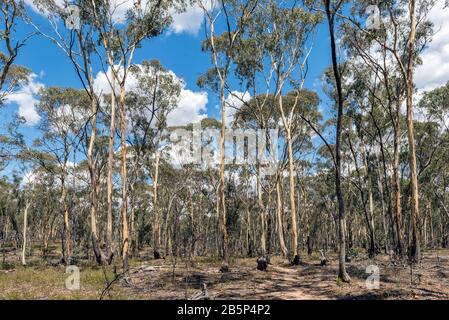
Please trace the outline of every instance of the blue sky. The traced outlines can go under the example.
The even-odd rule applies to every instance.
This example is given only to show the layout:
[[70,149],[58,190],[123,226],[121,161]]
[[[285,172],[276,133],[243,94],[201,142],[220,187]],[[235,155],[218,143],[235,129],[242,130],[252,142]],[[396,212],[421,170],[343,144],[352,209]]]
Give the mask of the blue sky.
[[[209,54],[201,52],[201,44],[204,38],[204,30],[202,25],[193,32],[189,26],[190,21],[184,21],[185,26],[178,27],[177,32],[170,30],[160,37],[145,41],[142,47],[136,53],[134,63],[139,63],[144,60],[158,59],[167,68],[171,70],[185,81],[187,89],[197,92],[204,91],[196,86],[196,79],[211,66]],[[21,51],[16,63],[30,68],[37,76],[35,80],[46,87],[57,86],[81,88],[81,85],[68,59],[57,46],[41,36],[37,35],[29,40],[27,44]],[[318,28],[314,43],[313,51],[310,57],[309,72],[305,87],[316,90],[320,89],[317,84],[324,68],[330,64],[327,30],[323,24]],[[207,115],[213,117],[219,117],[219,112],[216,107],[218,103],[214,93],[208,91]],[[17,37],[20,38],[33,30],[31,26],[20,24],[17,30]],[[33,20],[41,26],[48,26],[43,17],[29,10]],[[8,114],[18,108],[17,103],[11,103]],[[25,129],[29,133],[34,130],[31,126]],[[191,18],[198,19],[198,15]],[[241,89],[236,87],[235,91]]]
[[[175,23],[164,35],[144,42],[142,47],[136,51],[134,62],[139,63],[145,60],[156,59],[186,82],[184,105],[205,103],[205,92],[196,85],[197,78],[211,66],[209,54],[201,52],[201,44],[204,38],[204,28],[201,8],[189,8],[186,13],[175,16]],[[28,67],[35,75],[32,81],[33,85],[23,89],[1,112],[0,121],[5,124],[20,108],[29,112],[33,110],[37,89],[41,86],[49,87],[54,86],[81,88],[81,85],[68,59],[57,46],[41,36],[37,35],[28,41],[26,46],[22,49],[15,63]],[[430,18],[435,24],[438,31],[433,41],[423,55],[424,64],[417,70],[417,85],[420,90],[431,89],[446,82],[449,74],[449,11],[442,9],[443,0],[439,0],[440,4],[431,13]],[[304,86],[317,92],[322,100],[320,108],[326,120],[332,113],[330,104],[320,87],[320,79],[325,69],[331,64],[327,25],[323,23],[317,28],[313,43],[313,49],[309,59],[309,73]],[[204,112],[210,117],[219,118],[220,114],[217,97],[211,92],[207,92],[207,101]],[[30,6],[26,6],[33,21],[49,30],[45,17],[35,13]],[[28,125],[21,128],[29,143],[39,134],[35,126]],[[22,22],[17,28],[16,35],[19,40],[34,29]],[[190,108],[179,116],[191,117]],[[232,90],[241,91],[240,87],[236,87]],[[33,0],[25,0],[27,4]],[[101,71],[99,67],[95,72]]]

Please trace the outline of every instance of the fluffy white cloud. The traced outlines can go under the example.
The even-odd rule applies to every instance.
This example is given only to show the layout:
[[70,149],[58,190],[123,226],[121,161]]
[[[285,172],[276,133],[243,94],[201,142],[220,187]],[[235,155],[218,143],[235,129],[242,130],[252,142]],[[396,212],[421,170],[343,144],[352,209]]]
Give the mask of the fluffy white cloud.
[[177,34],[184,33],[193,35],[197,35],[201,27],[204,20],[204,14],[203,9],[196,5],[190,6],[185,10],[185,12],[173,14],[173,22],[170,28],[171,31]]
[[180,96],[180,100],[176,109],[168,115],[167,120],[167,124],[170,126],[176,126],[185,125],[191,123],[196,123],[200,121],[206,117],[205,113],[208,100],[208,96],[206,92],[194,92],[190,90],[186,89],[182,89]]
[[435,34],[432,41],[422,55],[423,64],[417,68],[415,78],[418,89],[426,91],[431,90],[444,84],[449,80],[449,8],[444,8],[444,0],[439,0],[435,6],[431,11],[428,19],[434,23]]
[[40,119],[40,117],[35,108],[35,106],[38,102],[36,96],[39,92],[44,86],[43,84],[38,81],[38,76],[34,73],[29,76],[29,80],[27,84],[23,85],[20,89],[13,93],[9,95],[6,99],[7,103],[12,103],[18,105],[18,112],[19,116],[24,118],[27,125],[32,126],[38,123]]

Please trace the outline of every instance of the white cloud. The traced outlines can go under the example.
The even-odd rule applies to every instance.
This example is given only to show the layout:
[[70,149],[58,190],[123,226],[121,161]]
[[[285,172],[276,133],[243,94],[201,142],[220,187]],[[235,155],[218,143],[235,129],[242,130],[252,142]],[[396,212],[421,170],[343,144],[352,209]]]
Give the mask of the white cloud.
[[417,68],[415,79],[417,87],[420,90],[426,91],[431,90],[444,84],[449,80],[449,8],[444,8],[444,0],[439,0],[429,14],[429,20],[434,23],[435,36],[434,34],[432,41],[422,55],[423,64]]
[[178,126],[185,125],[191,123],[196,123],[200,121],[206,117],[204,113],[206,110],[206,106],[208,102],[208,96],[206,92],[194,92],[190,90],[183,88],[180,95],[180,100],[176,109],[168,115],[167,120],[167,124],[170,126]]
[[[104,95],[111,94],[112,91],[110,81],[112,81],[112,72],[111,67],[108,67],[107,73],[102,71],[98,72],[94,80],[94,89],[97,95]],[[132,73],[128,73],[127,78],[125,84],[125,89],[128,91],[135,89],[137,85],[137,79]],[[114,87],[115,87],[115,91],[118,95],[120,90],[119,85],[116,80]],[[118,71],[119,78],[121,78],[123,74],[123,68]]]
[[203,9],[196,5],[187,7],[185,12],[173,14],[173,22],[170,28],[171,31],[177,34],[185,33],[193,35],[197,35],[201,27],[204,20],[204,14]]
[[38,76],[34,73],[29,76],[29,82],[24,85],[18,90],[7,97],[7,103],[12,103],[17,104],[18,108],[18,112],[19,116],[24,118],[27,125],[31,126],[35,125],[40,121],[40,117],[35,108],[35,106],[38,102],[36,95],[39,93],[40,89],[44,88],[44,85],[37,80]]

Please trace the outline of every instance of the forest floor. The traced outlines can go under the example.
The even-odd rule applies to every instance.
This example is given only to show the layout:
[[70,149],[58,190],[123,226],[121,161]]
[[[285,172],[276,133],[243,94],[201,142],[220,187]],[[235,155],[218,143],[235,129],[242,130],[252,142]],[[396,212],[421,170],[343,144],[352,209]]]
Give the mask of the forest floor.
[[[356,258],[348,264],[348,272],[352,279],[350,284],[340,283],[337,279],[338,263],[336,255],[329,255],[328,266],[320,267],[318,255],[304,256],[301,266],[292,266],[274,256],[266,272],[256,270],[256,259],[234,259],[230,266],[230,273],[219,273],[220,263],[210,258],[197,258],[192,261],[178,260],[151,260],[135,259],[130,261],[130,271],[108,286],[105,274],[110,282],[116,278],[113,267],[101,268],[88,261],[83,261],[78,264],[80,271],[80,290],[67,290],[65,283],[68,275],[64,266],[53,266],[46,264],[36,255],[28,258],[28,265],[24,267],[20,265],[18,252],[8,252],[5,265],[0,261],[0,299],[98,299],[103,295],[103,299],[191,299],[200,293],[205,282],[210,299],[352,299],[449,299],[449,250],[426,251],[421,265],[412,270],[406,265],[393,265],[387,255],[379,255],[373,260]],[[379,268],[380,281],[378,289],[369,289],[365,283],[371,273],[367,273],[367,267],[373,265]]]

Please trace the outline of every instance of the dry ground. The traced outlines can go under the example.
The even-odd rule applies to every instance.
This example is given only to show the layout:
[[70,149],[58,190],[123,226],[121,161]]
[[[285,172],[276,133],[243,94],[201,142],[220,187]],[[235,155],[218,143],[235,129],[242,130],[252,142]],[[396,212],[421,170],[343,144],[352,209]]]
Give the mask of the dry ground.
[[[9,253],[7,263],[3,266],[0,259],[0,299],[99,299],[102,294],[104,299],[190,299],[199,294],[204,283],[206,284],[209,298],[214,299],[449,299],[449,250],[426,251],[422,264],[411,271],[408,265],[394,265],[389,262],[388,256],[381,255],[372,260],[357,258],[348,264],[348,271],[353,281],[349,284],[339,283],[336,278],[338,267],[336,256],[331,255],[329,265],[321,268],[317,254],[310,257],[305,256],[301,266],[294,267],[287,264],[277,257],[273,258],[267,272],[257,271],[255,259],[233,259],[229,273],[222,274],[218,271],[220,263],[210,258],[200,258],[187,262],[181,259],[174,261],[169,259],[156,261],[132,260],[130,271],[112,283],[106,291],[105,273],[110,281],[115,278],[113,266],[103,269],[87,261],[79,264],[81,272],[81,290],[71,291],[65,288],[65,267],[44,265],[37,257],[30,257],[30,264],[25,267],[20,266],[16,252]],[[379,267],[380,275],[380,287],[376,290],[369,290],[366,286],[366,279],[371,275],[365,272],[368,265],[375,265]]]

